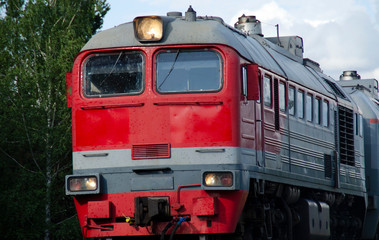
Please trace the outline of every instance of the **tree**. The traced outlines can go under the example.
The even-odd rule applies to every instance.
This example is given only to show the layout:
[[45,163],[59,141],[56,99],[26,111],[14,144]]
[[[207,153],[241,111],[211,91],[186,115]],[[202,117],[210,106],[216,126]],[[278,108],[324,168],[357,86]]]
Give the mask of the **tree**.
[[65,73],[71,70],[74,57],[87,40],[101,27],[103,18],[109,9],[106,0],[6,0],[0,2],[0,46],[3,50],[0,56],[0,143],[0,174],[1,172],[0,203],[7,206],[0,221],[0,232],[6,234],[0,238],[11,239],[42,239],[56,239],[73,238],[69,234],[79,235],[78,231],[74,232],[65,228],[76,223],[75,213],[71,199],[64,196],[64,176],[71,171],[71,132],[70,111],[66,106]]

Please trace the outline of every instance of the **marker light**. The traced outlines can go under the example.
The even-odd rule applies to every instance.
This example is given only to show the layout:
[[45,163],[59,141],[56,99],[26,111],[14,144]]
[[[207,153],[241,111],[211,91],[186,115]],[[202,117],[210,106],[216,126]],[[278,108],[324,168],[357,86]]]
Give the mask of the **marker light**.
[[233,174],[230,172],[205,172],[203,177],[205,186],[216,187],[231,187],[233,184]]
[[97,177],[93,176],[89,177],[73,177],[69,178],[69,184],[68,182],[69,189],[71,192],[86,191],[93,191],[97,190],[98,186],[97,181]]
[[143,42],[148,41],[159,41],[162,39],[163,35],[163,22],[161,17],[157,16],[148,16],[146,17],[136,17],[133,22],[134,24],[134,28],[135,34],[139,41]]

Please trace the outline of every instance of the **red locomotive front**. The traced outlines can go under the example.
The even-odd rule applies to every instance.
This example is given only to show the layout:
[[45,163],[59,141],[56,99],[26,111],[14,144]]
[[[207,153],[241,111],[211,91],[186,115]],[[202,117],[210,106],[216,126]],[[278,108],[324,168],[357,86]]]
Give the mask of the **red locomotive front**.
[[[240,103],[249,106],[242,90],[243,78],[249,83],[250,99],[257,98],[257,65],[247,65],[234,49],[221,43],[180,42],[190,36],[177,37],[175,24],[184,24],[190,31],[185,34],[189,34],[197,29],[193,22],[171,17],[137,17],[133,23],[125,24],[110,30],[115,32],[113,37],[125,38],[127,43],[120,46],[101,38],[101,44],[86,46],[76,58],[72,73],[67,75],[68,97],[69,104],[72,108],[73,150],[73,175],[66,177],[66,193],[74,196],[79,219],[84,237],[132,236],[190,234],[198,235],[234,232],[248,195],[249,183],[249,172],[243,168],[244,160],[241,156],[241,144],[255,155],[255,150],[252,141],[241,140],[241,116]],[[213,31],[220,24],[216,21],[204,21],[203,26]]]

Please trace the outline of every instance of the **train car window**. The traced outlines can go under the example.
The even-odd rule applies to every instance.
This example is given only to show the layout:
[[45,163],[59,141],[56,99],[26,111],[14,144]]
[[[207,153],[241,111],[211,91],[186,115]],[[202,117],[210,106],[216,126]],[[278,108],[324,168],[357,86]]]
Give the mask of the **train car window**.
[[301,90],[299,90],[297,94],[297,102],[298,110],[297,108],[298,112],[297,113],[299,118],[304,119],[304,92]]
[[83,66],[83,90],[86,97],[102,97],[122,95],[137,94],[141,93],[143,91],[144,65],[144,58],[142,53],[136,52],[120,52],[116,53],[108,53],[92,55],[87,58]]
[[322,112],[323,112],[322,116],[323,120],[323,126],[325,127],[329,127],[330,122],[328,121],[330,121],[329,114],[329,103],[327,101],[323,101]]
[[272,93],[271,80],[272,79],[267,76],[264,76],[263,83],[263,96],[264,104],[269,107],[273,106],[272,105]]
[[295,114],[295,88],[292,86],[290,86],[288,90],[288,111],[290,115],[294,116]]
[[359,135],[359,118],[358,113],[356,113],[354,114],[355,122],[355,134],[358,135]]
[[286,108],[286,97],[285,95],[286,91],[286,87],[284,82],[279,82],[279,107],[282,112],[285,112]]
[[247,100],[248,93],[247,80],[247,71],[246,66],[243,66],[242,69],[242,92],[245,99],[245,103]]
[[279,81],[278,79],[274,79],[274,110],[275,126],[275,130],[279,130],[280,128],[280,123],[279,108],[280,110],[279,103],[280,99],[279,98]]
[[258,86],[259,90],[259,100],[258,98],[257,103],[261,103],[261,96],[262,92],[261,79],[261,74],[259,74]]
[[307,94],[306,97],[306,120],[310,122],[314,121],[313,120],[313,96],[311,94]]
[[217,52],[210,50],[170,50],[166,51],[162,51],[157,54],[156,61],[156,88],[159,93],[175,93],[182,92],[180,93],[197,92],[212,92],[219,91],[222,86],[222,61],[220,56]]
[[314,111],[315,123],[319,125],[321,124],[321,100],[320,98],[316,98],[315,100]]

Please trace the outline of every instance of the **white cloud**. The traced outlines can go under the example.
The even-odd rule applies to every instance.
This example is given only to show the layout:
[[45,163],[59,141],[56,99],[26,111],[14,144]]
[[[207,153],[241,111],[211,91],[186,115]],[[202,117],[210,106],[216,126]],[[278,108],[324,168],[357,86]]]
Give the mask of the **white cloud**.
[[318,26],[326,24],[337,21],[333,19],[331,20],[314,20],[304,19],[304,22],[310,24],[313,28],[320,27]]
[[371,72],[367,78],[371,78],[373,76],[377,76],[377,78],[375,79],[379,80],[379,67],[375,69],[372,71],[372,74]]
[[[364,72],[370,72],[370,69],[377,68],[376,63],[379,62],[379,50],[377,46],[379,36],[379,32],[373,25],[369,16],[361,11],[355,11],[343,18],[338,19],[337,21],[331,22],[314,27],[310,31],[306,32],[306,37],[310,41],[305,41],[306,49],[306,55],[314,59],[320,63],[325,72],[335,78],[338,78],[339,74],[344,70],[352,69]],[[379,79],[379,75],[369,77]]]

